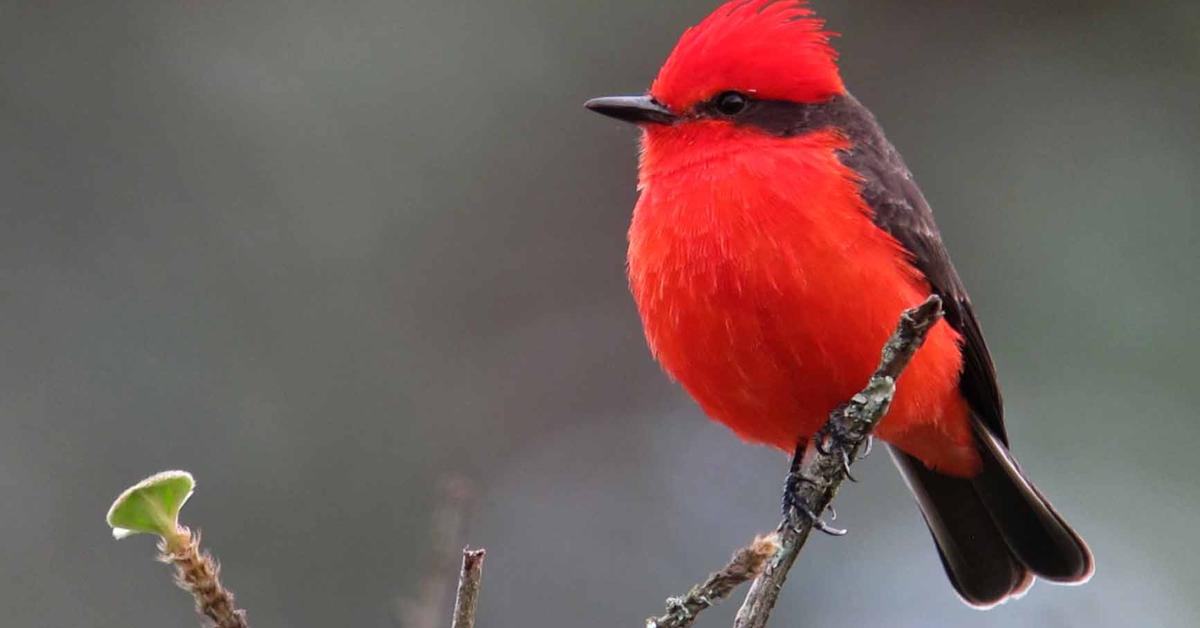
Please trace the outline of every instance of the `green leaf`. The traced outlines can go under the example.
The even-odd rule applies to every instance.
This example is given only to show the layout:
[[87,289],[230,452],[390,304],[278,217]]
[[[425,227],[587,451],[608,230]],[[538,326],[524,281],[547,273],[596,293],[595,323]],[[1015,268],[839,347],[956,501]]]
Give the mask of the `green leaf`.
[[191,474],[185,471],[164,471],[144,479],[120,494],[109,509],[106,520],[113,529],[113,536],[118,539],[137,533],[147,533],[165,537],[174,534],[180,509],[193,492],[195,483]]

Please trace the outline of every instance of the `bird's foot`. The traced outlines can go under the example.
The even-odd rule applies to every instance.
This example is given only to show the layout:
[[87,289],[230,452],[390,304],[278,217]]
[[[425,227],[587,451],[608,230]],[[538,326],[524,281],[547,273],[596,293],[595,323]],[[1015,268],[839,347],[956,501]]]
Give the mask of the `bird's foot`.
[[[678,616],[686,620],[691,619],[695,616],[688,607],[682,597],[671,597],[666,599],[665,605],[669,614]],[[703,599],[707,603],[707,599]]]
[[[805,521],[809,522],[816,529],[832,536],[842,536],[846,534],[846,530],[833,527],[823,521],[816,513],[808,497],[800,492],[801,487],[806,484],[817,487],[822,488],[821,484],[801,473],[797,464],[793,464],[785,482],[782,510],[782,518],[781,529],[785,526],[798,527]],[[836,513],[831,506],[826,509],[830,512],[831,520],[836,520]]]
[[801,498],[799,492],[802,485],[807,484],[814,486],[819,486],[815,481],[802,474],[797,468],[793,468],[786,477],[782,501],[782,516],[786,521],[796,509]]
[[[839,457],[843,471],[847,479],[854,483],[858,480],[850,473],[852,442],[852,436],[840,426],[832,422],[828,422],[813,436],[815,449],[823,455]],[[873,445],[873,437],[868,435],[862,452],[857,456],[856,460],[860,460],[869,455]]]
[[864,460],[872,453],[874,444],[874,438],[873,434],[868,434],[862,448],[857,457],[857,460]]
[[[808,499],[794,494],[785,507],[784,519],[780,527],[789,526],[797,529],[805,522],[810,523],[813,528],[831,536],[844,536],[848,530],[834,527],[825,522],[815,511],[814,507],[810,505]],[[836,520],[836,512],[830,507],[826,509],[830,512],[831,520]]]

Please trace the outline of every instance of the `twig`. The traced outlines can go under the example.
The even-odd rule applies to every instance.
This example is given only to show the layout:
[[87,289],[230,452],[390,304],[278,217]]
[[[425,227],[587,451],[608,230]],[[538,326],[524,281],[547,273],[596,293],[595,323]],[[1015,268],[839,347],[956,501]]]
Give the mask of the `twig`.
[[738,586],[760,574],[768,561],[779,550],[778,532],[769,535],[757,537],[751,544],[737,551],[726,566],[719,571],[710,574],[704,582],[691,588],[686,595],[678,598],[668,598],[666,606],[666,613],[662,616],[646,619],[646,628],[686,628],[694,622],[697,614],[725,598]]
[[176,581],[179,587],[191,593],[195,599],[197,612],[212,621],[215,628],[248,628],[245,612],[236,607],[233,594],[221,584],[218,577],[219,567],[211,555],[199,549],[199,533],[193,534],[186,527],[178,526],[174,535],[163,539],[159,547],[161,560],[173,564],[176,568]]
[[[895,391],[895,382],[923,342],[928,331],[940,318],[942,313],[940,297],[932,295],[922,304],[904,312],[895,331],[883,348],[880,364],[864,388],[843,406],[832,412],[824,429],[826,433],[836,435],[839,447],[827,452],[817,442],[821,436],[810,439],[798,471],[802,481],[796,491],[797,503],[808,505],[817,517],[827,509],[847,475],[847,463],[855,459],[873,429],[887,411]],[[734,628],[765,628],[789,571],[815,525],[820,525],[815,517],[805,517],[802,513],[795,522],[785,520],[780,529],[780,547],[761,574],[756,577],[735,619]]]
[[476,611],[481,580],[483,563],[486,553],[485,549],[472,550],[464,547],[462,566],[457,591],[452,628],[473,628],[475,623]]

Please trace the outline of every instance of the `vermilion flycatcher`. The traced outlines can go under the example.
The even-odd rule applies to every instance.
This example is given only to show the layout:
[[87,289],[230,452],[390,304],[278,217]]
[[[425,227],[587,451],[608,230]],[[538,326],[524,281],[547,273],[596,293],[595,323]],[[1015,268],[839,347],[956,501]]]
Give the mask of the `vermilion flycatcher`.
[[970,300],[942,242],[930,208],[897,151],[884,136],[873,115],[845,90],[825,26],[801,1],[734,0],[685,32],[645,96],[594,99],[587,108],[641,126],[640,192],[629,233],[628,267],[631,286],[652,352],[709,415],[746,439],[792,451],[822,427],[830,411],[865,384],[900,313],[933,292],[943,297],[946,312],[900,379],[892,408],[877,429],[915,495],[953,586],[968,604],[985,608],[1025,592],[1036,577],[1075,584],[1089,579],[1094,564],[1088,547],[1030,482],[1010,455],[994,368]]

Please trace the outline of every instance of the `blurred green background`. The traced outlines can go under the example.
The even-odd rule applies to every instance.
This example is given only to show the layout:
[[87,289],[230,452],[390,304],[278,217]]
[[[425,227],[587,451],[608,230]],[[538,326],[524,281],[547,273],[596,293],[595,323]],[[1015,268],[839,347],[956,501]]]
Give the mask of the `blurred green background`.
[[[486,626],[635,626],[775,521],[785,456],[742,443],[706,418],[650,361],[623,277],[624,236],[635,195],[635,132],[580,108],[586,97],[643,91],[682,29],[707,14],[716,1],[643,2],[171,1],[88,2],[6,0],[0,4],[0,574],[5,626],[186,626],[195,623],[185,594],[173,590],[147,539],[113,543],[102,518],[111,498],[133,481],[166,467],[193,470],[200,488],[183,517],[201,528],[255,626],[414,626],[404,611],[443,570],[435,556],[468,541],[489,548],[481,610]],[[782,626],[1192,626],[1200,624],[1200,570],[1193,541],[1200,518],[1196,421],[1197,201],[1200,197],[1200,9],[1195,2],[820,2],[816,6],[838,32],[846,83],[875,112],[919,178],[978,308],[1000,370],[1015,454],[1097,552],[1099,572],[1087,587],[1035,586],[1025,599],[982,614],[955,599],[915,507],[885,455],[872,456],[837,502],[845,539],[816,538],[793,573],[775,623]],[[463,534],[434,534],[447,477],[469,487]],[[725,603],[701,623],[726,626],[737,604]]]

